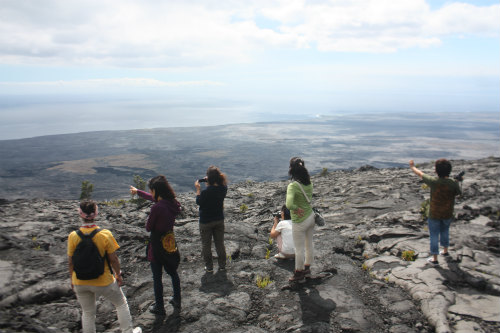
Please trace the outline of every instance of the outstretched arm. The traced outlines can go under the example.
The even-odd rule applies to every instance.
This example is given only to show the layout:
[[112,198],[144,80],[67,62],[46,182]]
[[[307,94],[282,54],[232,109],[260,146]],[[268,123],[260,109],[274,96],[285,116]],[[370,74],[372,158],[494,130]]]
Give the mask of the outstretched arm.
[[410,160],[409,163],[410,169],[418,176],[422,179],[423,175],[423,172],[417,168],[416,168],[413,160]]

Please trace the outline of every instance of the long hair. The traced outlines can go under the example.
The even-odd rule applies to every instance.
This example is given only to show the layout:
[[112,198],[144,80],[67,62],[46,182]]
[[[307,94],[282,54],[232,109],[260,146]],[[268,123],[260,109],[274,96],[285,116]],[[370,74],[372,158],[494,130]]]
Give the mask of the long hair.
[[300,182],[300,183],[304,185],[307,185],[311,184],[310,177],[308,171],[305,167],[305,162],[299,157],[292,157],[290,161],[289,171],[288,173],[291,179],[291,180],[295,180]]
[[160,196],[163,199],[170,200],[170,201],[174,200],[176,196],[174,191],[165,176],[161,175],[152,178],[148,183],[149,190],[150,189],[155,191],[155,195],[154,195],[156,202]]
[[214,184],[226,186],[227,184],[227,179],[225,174],[220,171],[220,169],[215,166],[210,166],[207,170],[206,174],[207,176],[207,181],[209,185],[216,185]]

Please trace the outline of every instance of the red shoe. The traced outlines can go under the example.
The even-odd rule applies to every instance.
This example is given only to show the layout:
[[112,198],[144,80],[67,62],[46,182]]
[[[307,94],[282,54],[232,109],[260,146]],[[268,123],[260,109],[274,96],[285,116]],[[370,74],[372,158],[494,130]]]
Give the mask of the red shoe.
[[305,270],[303,271],[305,279],[306,278],[311,278],[311,274],[310,265],[305,265]]
[[294,273],[294,274],[290,279],[289,277],[289,282],[294,282],[303,283],[305,282],[305,278],[304,271],[295,270]]

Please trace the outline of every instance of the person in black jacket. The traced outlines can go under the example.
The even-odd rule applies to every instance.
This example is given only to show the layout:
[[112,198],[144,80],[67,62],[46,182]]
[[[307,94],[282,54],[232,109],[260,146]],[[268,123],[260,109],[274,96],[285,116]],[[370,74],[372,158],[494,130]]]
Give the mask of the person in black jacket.
[[215,166],[210,166],[207,171],[204,179],[207,184],[206,188],[202,191],[199,179],[195,182],[196,194],[196,202],[199,207],[199,223],[202,246],[202,256],[204,260],[206,273],[213,273],[213,261],[211,249],[211,243],[213,237],[218,258],[218,267],[220,272],[226,269],[226,253],[224,243],[224,208],[223,203],[227,193],[227,180],[225,175]]

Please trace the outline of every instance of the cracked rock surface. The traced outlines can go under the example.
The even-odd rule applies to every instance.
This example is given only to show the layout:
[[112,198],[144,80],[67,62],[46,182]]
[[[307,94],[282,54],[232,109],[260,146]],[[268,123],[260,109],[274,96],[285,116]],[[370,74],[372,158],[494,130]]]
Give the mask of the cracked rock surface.
[[[456,218],[450,229],[450,258],[439,257],[440,266],[427,265],[429,242],[427,227],[420,214],[420,205],[430,195],[410,169],[378,169],[366,166],[357,170],[331,172],[313,177],[315,205],[324,213],[326,225],[314,230],[315,262],[311,269],[318,277],[299,287],[287,285],[293,269],[293,260],[278,261],[271,257],[277,252],[273,247],[268,260],[269,234],[272,223],[272,213],[284,203],[287,182],[250,182],[231,184],[225,201],[228,271],[204,274],[194,193],[177,194],[184,210],[177,220],[175,230],[182,260],[179,269],[182,292],[182,310],[177,312],[167,305],[167,317],[156,317],[146,311],[153,300],[152,276],[144,251],[149,234],[143,229],[150,206],[127,203],[101,204],[97,224],[112,231],[121,247],[118,252],[126,282],[124,289],[135,322],[146,332],[481,332],[491,333],[500,331],[500,209],[500,158],[489,158],[475,161],[452,161],[455,172],[466,171],[462,196],[456,200]],[[81,332],[81,310],[71,289],[67,270],[66,243],[68,234],[79,226],[76,201],[22,200],[0,200],[0,332]],[[119,332],[113,306],[105,300],[97,300],[97,331]],[[164,285],[166,304],[171,296],[170,279],[164,274]],[[270,279],[268,286],[256,285],[258,277]],[[427,173],[433,173],[432,163],[418,166]],[[414,262],[402,259],[412,250]]]

